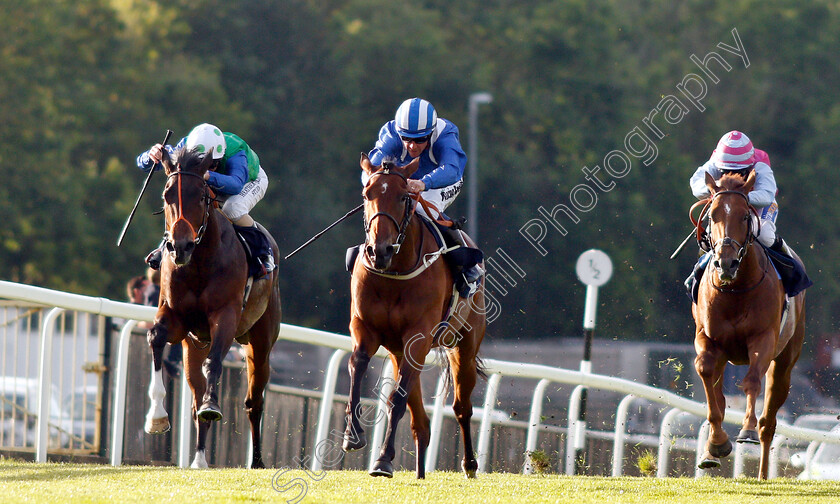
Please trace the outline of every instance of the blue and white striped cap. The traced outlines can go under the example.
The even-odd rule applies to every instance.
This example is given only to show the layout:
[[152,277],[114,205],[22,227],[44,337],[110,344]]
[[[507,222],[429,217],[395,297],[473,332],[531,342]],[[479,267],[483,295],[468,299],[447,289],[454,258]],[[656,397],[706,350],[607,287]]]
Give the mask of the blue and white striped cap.
[[411,98],[403,102],[398,109],[396,113],[395,120],[396,130],[400,136],[411,138],[418,138],[427,136],[433,132],[437,118],[437,114],[434,108],[428,101],[418,98]]

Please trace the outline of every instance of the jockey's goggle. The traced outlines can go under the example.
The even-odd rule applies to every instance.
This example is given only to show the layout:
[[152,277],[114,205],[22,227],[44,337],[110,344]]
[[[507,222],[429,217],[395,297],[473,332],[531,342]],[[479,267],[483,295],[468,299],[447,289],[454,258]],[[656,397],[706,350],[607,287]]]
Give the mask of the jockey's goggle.
[[403,136],[400,136],[401,140],[406,143],[410,143],[412,142],[419,145],[419,144],[423,144],[429,141],[430,136],[428,134],[427,136],[416,138],[411,138]]

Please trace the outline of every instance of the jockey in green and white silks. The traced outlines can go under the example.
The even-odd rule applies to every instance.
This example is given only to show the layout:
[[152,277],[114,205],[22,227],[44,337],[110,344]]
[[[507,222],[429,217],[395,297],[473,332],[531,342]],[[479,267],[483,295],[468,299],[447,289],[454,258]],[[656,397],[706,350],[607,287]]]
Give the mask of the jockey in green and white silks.
[[[259,157],[242,139],[233,133],[223,132],[214,125],[205,123],[194,127],[188,135],[180,140],[175,147],[164,146],[171,157],[182,147],[211,155],[216,162],[204,177],[222,203],[221,212],[235,225],[248,231],[257,226],[249,213],[265,195],[268,185],[268,178],[260,163]],[[137,157],[137,166],[142,170],[147,172],[152,169],[159,170],[163,167],[159,163],[163,146],[157,143]],[[253,234],[260,243],[254,252],[263,264],[267,272],[271,272],[275,266],[267,236],[260,232]],[[159,247],[147,257],[147,262],[156,270],[160,265],[161,256]]]

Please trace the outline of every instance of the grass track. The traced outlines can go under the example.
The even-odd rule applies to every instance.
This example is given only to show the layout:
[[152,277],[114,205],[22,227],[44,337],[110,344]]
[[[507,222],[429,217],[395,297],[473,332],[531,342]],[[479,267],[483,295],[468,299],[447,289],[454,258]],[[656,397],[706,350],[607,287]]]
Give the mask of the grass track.
[[840,482],[818,482],[781,479],[765,482],[752,479],[682,478],[676,479],[544,476],[497,473],[480,475],[477,480],[466,480],[460,473],[438,472],[429,474],[424,482],[416,480],[411,471],[399,471],[393,479],[373,478],[361,471],[328,471],[318,480],[302,470],[279,471],[275,469],[252,471],[241,469],[184,470],[171,467],[132,466],[117,468],[102,465],[42,463],[0,460],[0,501],[6,503],[29,502],[143,502],[212,503],[227,502],[410,503],[599,503],[689,504],[702,502],[739,503],[840,503]]

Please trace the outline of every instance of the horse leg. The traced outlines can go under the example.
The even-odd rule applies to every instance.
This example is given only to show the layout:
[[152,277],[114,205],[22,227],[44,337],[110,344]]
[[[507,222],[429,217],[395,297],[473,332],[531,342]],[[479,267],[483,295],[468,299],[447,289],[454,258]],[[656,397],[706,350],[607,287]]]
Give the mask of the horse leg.
[[209,421],[217,421],[223,418],[218,402],[218,391],[222,370],[222,361],[232,345],[238,323],[239,308],[238,303],[212,313],[207,319],[211,328],[211,342],[208,354],[202,365],[202,370],[207,382],[207,388],[202,398],[202,402],[197,412],[199,418]]
[[379,347],[376,343],[372,344],[356,343],[360,341],[368,341],[372,340],[355,319],[351,324],[351,332],[354,336],[354,347],[348,363],[348,369],[350,377],[350,385],[349,398],[346,408],[346,427],[342,444],[342,448],[346,453],[359,450],[366,446],[366,440],[364,430],[359,419],[361,415],[361,387],[364,376],[367,371],[371,356],[375,354]]
[[206,380],[201,368],[201,364],[206,357],[209,350],[205,347],[199,348],[185,339],[182,344],[183,348],[183,358],[184,372],[193,397],[191,408],[192,417],[197,431],[196,444],[196,451],[191,468],[208,468],[205,455],[207,435],[211,424],[208,420],[203,420],[198,416],[199,398],[204,395],[206,388]]
[[759,444],[759,439],[756,428],[758,422],[755,412],[755,406],[761,387],[761,380],[767,373],[775,348],[775,334],[765,333],[756,337],[757,344],[748,344],[749,365],[748,370],[742,382],[742,386],[746,397],[746,411],[741,430],[736,440],[740,443]]
[[416,380],[413,387],[409,392],[407,399],[407,403],[411,416],[411,428],[415,444],[416,452],[416,469],[417,479],[425,479],[425,466],[426,454],[430,439],[430,421],[424,407],[423,400],[422,389],[420,380]]
[[169,339],[170,335],[182,337],[183,329],[169,312],[165,305],[160,308],[154,325],[147,333],[147,340],[152,352],[153,359],[150,384],[148,394],[151,401],[149,410],[147,414],[144,429],[148,434],[162,434],[170,430],[170,423],[164,404],[166,392],[162,376],[163,351]]
[[765,404],[763,413],[759,421],[759,435],[762,449],[760,459],[758,479],[767,479],[769,470],[769,461],[770,449],[775,435],[777,420],[777,414],[789,395],[791,372],[800,355],[802,343],[804,336],[804,320],[800,317],[795,334],[780,355],[776,357],[770,365],[766,376],[765,393]]
[[725,402],[722,392],[722,385],[721,381],[726,361],[717,350],[710,349],[711,344],[703,333],[698,333],[695,343],[697,354],[695,361],[695,368],[702,381],[707,400],[708,413],[707,418],[710,424],[710,434],[703,457],[698,466],[703,469],[713,468],[720,466],[719,458],[727,456],[731,452],[732,446],[727,434],[722,427],[722,421],[724,416]]
[[471,394],[476,384],[477,378],[477,369],[475,357],[475,352],[463,345],[449,352],[448,356],[454,385],[453,410],[461,431],[464,450],[464,457],[462,461],[462,468],[467,478],[475,478],[478,466],[473,447],[471,435],[471,419],[473,412]]
[[248,387],[245,402],[245,408],[250,424],[252,436],[252,450],[253,454],[250,468],[265,468],[261,452],[261,423],[264,406],[264,391],[270,377],[269,355],[273,340],[270,343],[266,337],[253,337],[254,328],[252,331],[252,336],[249,344],[244,346],[246,357],[248,380]]
[[410,345],[404,357],[396,357],[392,355],[392,359],[395,369],[399,369],[399,379],[389,399],[388,424],[383,445],[379,456],[369,475],[392,477],[394,471],[392,462],[395,456],[395,437],[398,424],[405,413],[407,404],[407,396],[415,385],[415,381],[419,381],[420,370],[415,367],[417,362],[423,363],[431,342],[424,340],[419,344]]

